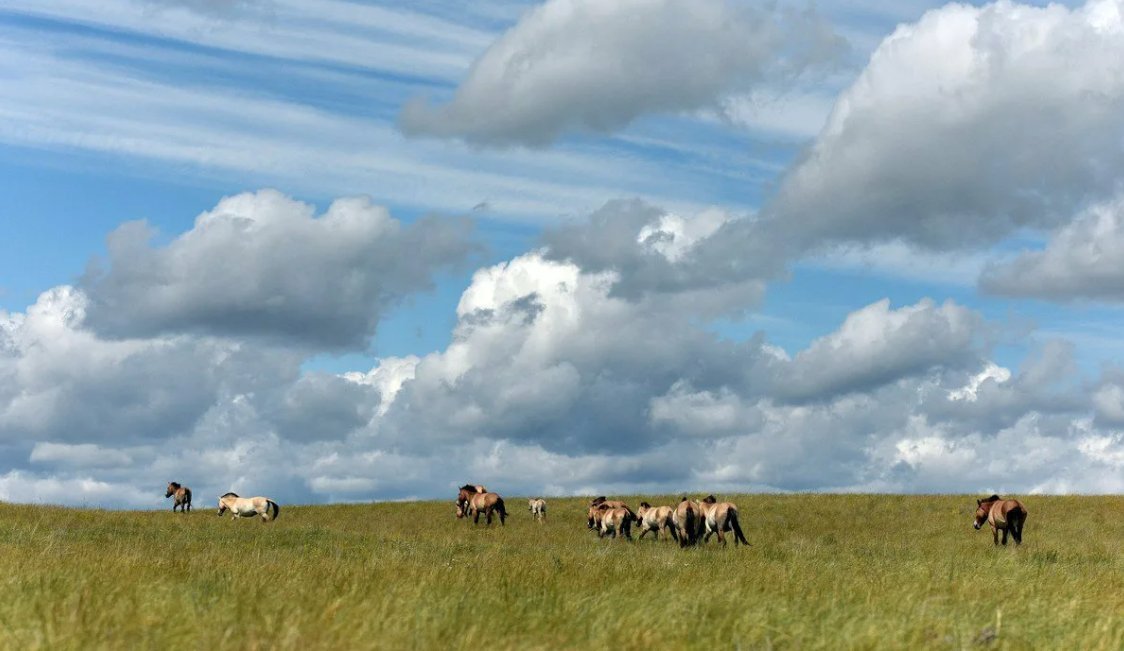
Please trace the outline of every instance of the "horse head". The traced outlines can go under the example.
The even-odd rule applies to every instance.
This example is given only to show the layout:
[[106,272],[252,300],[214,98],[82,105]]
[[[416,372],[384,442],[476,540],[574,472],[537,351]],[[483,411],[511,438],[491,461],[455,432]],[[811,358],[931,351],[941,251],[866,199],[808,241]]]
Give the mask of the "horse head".
[[227,504],[227,500],[233,498],[239,498],[238,494],[232,492],[228,492],[218,498],[218,510],[217,515],[221,516],[230,508]]
[[179,490],[181,486],[178,482],[171,482],[168,484],[167,491],[165,497],[167,498],[172,496],[175,492]]
[[991,496],[983,499],[977,499],[977,508],[975,512],[973,525],[975,529],[979,530],[987,519],[989,515],[991,507],[995,502],[1001,499],[997,494],[992,494]]

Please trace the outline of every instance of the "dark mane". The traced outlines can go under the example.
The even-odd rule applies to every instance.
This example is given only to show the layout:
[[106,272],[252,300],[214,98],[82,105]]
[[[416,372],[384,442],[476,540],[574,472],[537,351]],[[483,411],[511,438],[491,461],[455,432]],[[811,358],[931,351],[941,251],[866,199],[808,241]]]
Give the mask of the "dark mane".
[[712,494],[701,500],[704,503],[712,504],[717,502],[716,497]]
[[169,486],[175,489],[177,489],[181,488],[181,484],[177,482],[171,482],[170,481]]
[[604,496],[600,496],[596,498],[595,498],[590,502],[591,506],[595,506],[600,504],[606,501],[607,498]]
[[980,502],[989,502],[996,501],[1002,499],[997,494],[993,494],[989,497],[985,498]]
[[651,508],[651,506],[648,502],[644,501],[642,502],[641,502],[639,506],[645,508]]
[[476,493],[476,486],[472,484],[467,484],[459,488],[461,490],[466,491],[470,493]]
[[221,496],[222,498],[231,497],[239,497],[239,495],[233,492],[228,492]]
[[680,500],[680,502],[683,502],[688,501],[688,497],[686,496],[682,496]]

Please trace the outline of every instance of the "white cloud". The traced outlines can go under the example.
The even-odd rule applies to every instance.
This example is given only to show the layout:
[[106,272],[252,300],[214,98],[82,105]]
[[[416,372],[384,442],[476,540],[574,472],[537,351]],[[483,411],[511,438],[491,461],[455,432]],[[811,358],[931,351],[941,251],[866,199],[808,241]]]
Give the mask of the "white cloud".
[[1124,133],[1124,20],[1120,0],[1093,0],[1074,10],[1055,4],[1040,8],[1003,1],[979,8],[955,3],[926,13],[917,23],[902,25],[877,48],[860,77],[839,98],[826,125],[805,157],[787,174],[766,212],[774,217],[768,237],[803,250],[831,241],[881,242],[897,239],[933,249],[975,248],[1000,239],[1021,226],[1048,226],[1064,220],[1086,200],[1105,197],[1115,189],[1124,158],[1119,142]]
[[841,392],[860,391],[894,381],[905,376],[927,372],[935,368],[952,368],[978,363],[983,346],[983,320],[977,313],[949,301],[939,307],[927,298],[914,305],[892,310],[887,298],[850,313],[838,330],[813,342],[809,347],[796,355],[781,384],[781,392],[799,398],[814,398]]
[[149,245],[154,232],[143,222],[128,222],[109,235],[108,271],[94,269],[82,282],[90,299],[88,324],[98,331],[117,336],[196,331],[210,334],[275,338],[323,348],[364,347],[385,310],[409,293],[428,289],[435,270],[461,263],[471,248],[466,220],[431,218],[406,226],[364,197],[338,199],[319,217],[312,207],[270,189],[223,198],[215,208],[198,216],[192,229],[161,248]]
[[462,138],[476,144],[545,146],[567,130],[613,131],[646,113],[683,111],[716,106],[724,96],[768,81],[797,75],[808,67],[835,58],[842,42],[811,10],[801,12],[772,9],[755,10],[724,0],[626,0],[608,3],[595,0],[550,0],[529,12],[479,57],[449,103],[433,107],[419,100],[405,106],[399,121],[407,134]]
[[89,443],[79,444],[70,444],[39,442],[32,449],[29,459],[32,463],[43,464],[52,464],[66,466],[93,467],[118,467],[130,464],[132,459],[126,452]]
[[1124,302],[1124,267],[1119,263],[1124,257],[1124,195],[1093,206],[1056,231],[1043,250],[1022,253],[1009,260],[997,263],[985,269],[980,280],[983,289],[998,294],[1066,301],[1088,299]]
[[1011,373],[1008,369],[989,361],[981,371],[972,377],[968,384],[956,389],[949,391],[948,396],[950,400],[959,400],[974,401],[978,399],[980,390],[985,382],[1003,383],[1011,380]]

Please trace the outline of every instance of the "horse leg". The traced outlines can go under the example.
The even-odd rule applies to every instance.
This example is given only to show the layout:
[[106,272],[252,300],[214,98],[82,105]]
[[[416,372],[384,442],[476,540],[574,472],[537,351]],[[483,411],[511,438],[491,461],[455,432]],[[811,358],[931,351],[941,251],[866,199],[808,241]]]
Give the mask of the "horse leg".
[[1008,534],[1011,524],[1008,522],[1007,526],[1003,527],[1002,532],[1002,545],[1006,546],[1008,541]]
[[716,531],[718,542],[725,546],[726,546],[727,542],[724,535],[723,531],[723,527],[718,527]]
[[993,535],[993,542],[996,547],[999,543],[999,536],[997,527],[993,525],[992,527]]

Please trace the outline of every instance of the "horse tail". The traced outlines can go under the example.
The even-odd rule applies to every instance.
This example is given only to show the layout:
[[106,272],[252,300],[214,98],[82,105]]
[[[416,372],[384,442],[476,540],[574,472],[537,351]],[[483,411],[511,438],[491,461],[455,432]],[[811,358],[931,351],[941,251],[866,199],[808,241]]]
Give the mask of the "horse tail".
[[735,536],[735,541],[748,546],[750,545],[744,536],[739,524],[738,517],[736,509],[730,509],[728,513],[728,519]]
[[272,520],[276,520],[279,515],[280,508],[278,504],[272,500],[267,499],[267,514],[270,506],[273,510]]
[[507,517],[507,514],[504,501],[503,501],[502,497],[497,497],[495,505],[496,510],[498,510],[501,516],[501,524],[503,521],[503,519]]

